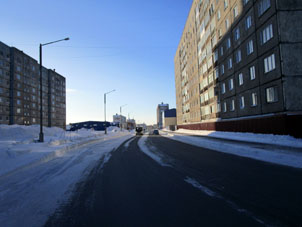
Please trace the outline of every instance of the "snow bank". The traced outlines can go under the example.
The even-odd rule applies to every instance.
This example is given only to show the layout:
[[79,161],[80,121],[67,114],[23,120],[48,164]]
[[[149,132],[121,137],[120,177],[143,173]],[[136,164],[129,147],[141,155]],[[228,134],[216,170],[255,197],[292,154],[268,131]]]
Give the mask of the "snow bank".
[[[298,168],[302,168],[302,152],[294,151],[284,148],[270,147],[270,145],[266,145],[262,146],[261,144],[257,145],[253,144],[246,144],[238,143],[235,141],[211,140],[206,137],[196,137],[187,135],[177,134],[169,132],[160,133],[162,136],[185,143],[200,147],[201,147],[220,152],[227,153],[240,156],[254,159],[272,163],[282,165]],[[261,140],[262,142],[267,140]]]
[[[199,130],[192,130],[180,129],[176,131],[173,132],[191,135],[196,135],[212,137],[217,138],[229,139],[233,140],[251,142],[261,143],[268,144],[272,144],[291,147],[302,148],[302,139],[298,139],[288,135],[284,135],[262,134],[251,133],[231,132],[215,131]],[[163,131],[165,132],[172,133],[172,131],[164,130]]]
[[76,131],[66,131],[60,128],[54,127],[50,128],[46,127],[43,128],[45,143],[37,143],[35,142],[38,138],[40,127],[39,125],[26,126],[18,125],[0,125],[0,176],[7,174],[17,169],[39,162],[45,162],[63,154],[68,151],[77,147],[103,139],[107,139],[117,135],[130,133],[126,131],[122,132],[115,127],[109,127],[106,136],[103,131],[98,131],[83,129]]

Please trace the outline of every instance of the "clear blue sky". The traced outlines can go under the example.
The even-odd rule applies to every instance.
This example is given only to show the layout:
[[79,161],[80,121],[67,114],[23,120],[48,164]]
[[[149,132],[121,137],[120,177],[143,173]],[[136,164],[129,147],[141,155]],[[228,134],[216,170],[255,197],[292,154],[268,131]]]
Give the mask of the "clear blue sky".
[[119,107],[124,104],[129,104],[123,108],[123,115],[134,117],[139,123],[156,124],[156,107],[160,102],[169,103],[171,108],[175,107],[174,56],[193,0],[154,0],[150,1],[132,0],[80,0],[1,0],[0,40],[8,45],[17,47],[29,55],[38,60],[38,44],[68,37],[72,40],[43,47],[43,65],[48,68],[56,69],[57,72],[66,77],[67,83],[67,123],[89,120],[104,120],[103,101],[103,93],[116,88],[116,92],[107,95],[107,119],[112,121],[112,115],[119,112]]

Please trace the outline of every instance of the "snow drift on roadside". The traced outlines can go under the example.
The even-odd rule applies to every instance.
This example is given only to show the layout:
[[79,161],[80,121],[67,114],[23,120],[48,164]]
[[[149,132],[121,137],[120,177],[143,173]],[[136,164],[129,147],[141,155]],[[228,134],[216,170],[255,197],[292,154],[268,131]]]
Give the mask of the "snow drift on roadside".
[[302,152],[297,152],[279,149],[273,148],[272,149],[265,147],[258,146],[247,144],[242,144],[234,142],[228,142],[221,140],[222,141],[216,140],[211,140],[205,137],[197,137],[188,135],[184,135],[171,133],[162,133],[162,136],[185,143],[213,150],[220,152],[227,153],[240,156],[277,164],[298,168],[302,168]]
[[76,131],[64,131],[63,129],[55,127],[50,128],[44,127],[45,143],[36,143],[35,141],[38,137],[40,129],[38,125],[27,126],[17,125],[0,125],[0,176],[26,165],[43,160],[48,160],[64,153],[71,149],[78,147],[78,145],[84,145],[91,142],[99,140],[105,140],[116,135],[123,135],[128,133],[127,131],[121,132],[115,127],[108,128],[108,134],[104,136],[104,131],[98,131],[83,129]]
[[[284,135],[262,134],[252,133],[232,132],[216,131],[198,130],[194,130],[180,129],[174,132],[178,133],[192,135],[208,136],[209,137],[228,139],[241,141],[271,144],[301,148],[302,148],[302,139],[298,139],[288,135]],[[171,131],[163,130],[166,132],[170,132]]]

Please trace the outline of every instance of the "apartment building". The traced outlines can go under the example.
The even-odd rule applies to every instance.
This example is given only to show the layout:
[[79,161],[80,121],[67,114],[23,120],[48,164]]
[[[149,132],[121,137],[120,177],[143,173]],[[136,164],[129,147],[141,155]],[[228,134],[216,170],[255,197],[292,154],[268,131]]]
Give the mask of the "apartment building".
[[179,128],[234,131],[246,131],[266,133],[292,134],[296,136],[302,136],[297,124],[302,121],[302,69],[301,65],[302,33],[299,22],[302,18],[302,2],[296,1],[268,0],[194,0],[174,59],[175,67],[176,100],[177,106],[177,123]]
[[[41,105],[40,100],[40,86],[39,65],[37,61],[14,47],[9,47],[3,43],[0,42],[0,124],[16,124],[25,125],[40,124],[40,109]],[[42,99],[43,121],[43,125],[48,127],[57,126],[65,129],[66,121],[66,107],[65,78],[54,71],[43,67],[42,70]]]
[[169,104],[164,104],[163,102],[160,104],[158,104],[156,112],[157,114],[157,127],[160,129],[162,129],[164,125],[163,116],[164,111],[169,110]]

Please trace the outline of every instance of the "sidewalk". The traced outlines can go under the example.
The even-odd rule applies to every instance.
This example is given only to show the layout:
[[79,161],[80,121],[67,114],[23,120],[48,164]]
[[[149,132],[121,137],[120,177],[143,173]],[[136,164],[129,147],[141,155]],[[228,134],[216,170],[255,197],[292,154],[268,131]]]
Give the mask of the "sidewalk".
[[161,135],[165,137],[185,143],[216,151],[240,156],[277,164],[298,168],[302,168],[302,140],[294,138],[290,136],[271,135],[247,133],[222,132],[204,131],[180,130],[172,132],[174,131],[161,130]]
[[291,151],[302,152],[302,139],[297,139],[293,137],[285,135],[260,134],[248,133],[227,132],[209,131],[201,131],[197,130],[196,132],[193,130],[185,130],[181,129],[181,130],[174,131],[162,130],[164,132],[181,135],[186,135],[205,138],[215,141],[221,141],[240,144],[247,144],[256,146],[260,146],[266,148],[283,149]]
[[74,132],[67,132],[58,128],[45,128],[45,143],[38,143],[34,142],[39,131],[39,126],[20,126],[14,125],[12,126],[0,126],[0,132],[1,136],[0,141],[0,178],[6,177],[17,172],[21,171],[52,160],[57,157],[63,156],[66,152],[83,147],[90,144],[111,139],[129,134],[127,131],[122,132],[114,129],[108,130],[108,134],[105,136],[103,131],[81,130]]

